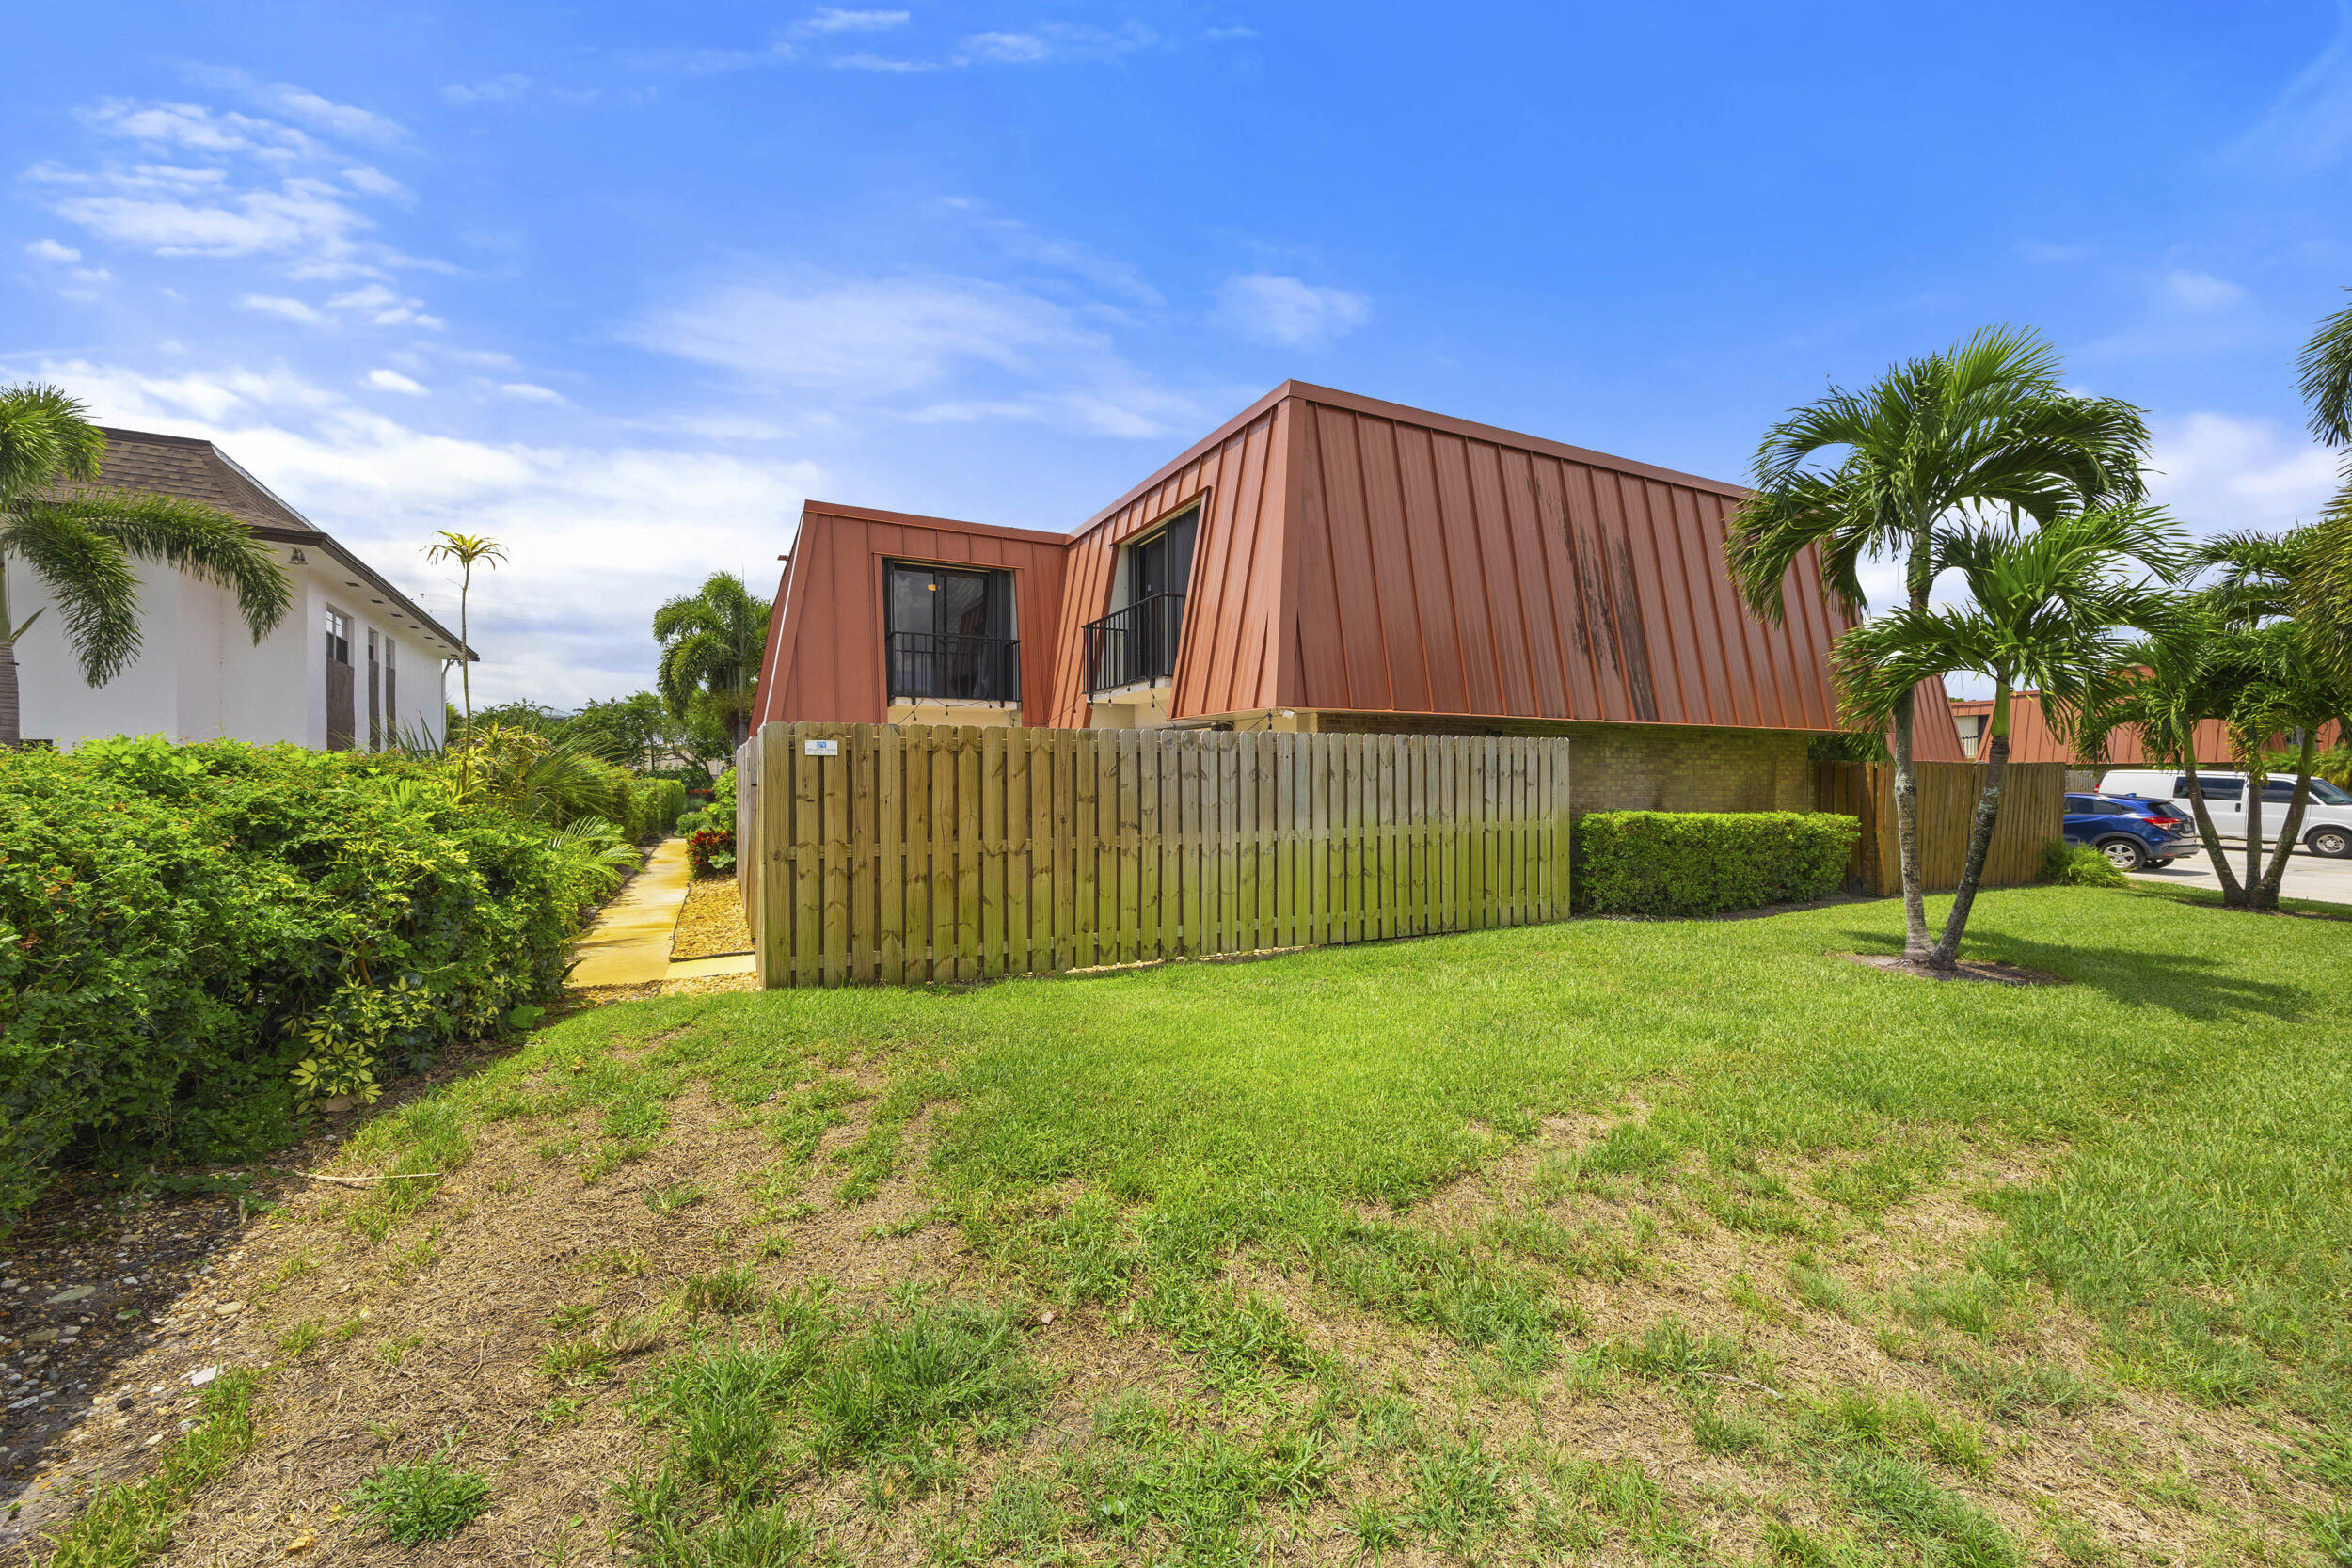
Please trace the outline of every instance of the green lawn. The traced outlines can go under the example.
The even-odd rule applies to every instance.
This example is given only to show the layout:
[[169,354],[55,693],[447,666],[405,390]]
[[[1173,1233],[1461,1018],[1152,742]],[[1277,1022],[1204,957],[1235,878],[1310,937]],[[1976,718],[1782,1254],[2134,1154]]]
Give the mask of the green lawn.
[[[547,1028],[520,1053],[373,1127],[354,1153],[385,1168],[455,1169],[477,1142],[589,1110],[599,1135],[540,1156],[591,1182],[664,1145],[680,1088],[704,1080],[778,1146],[751,1215],[718,1239],[739,1268],[678,1283],[682,1328],[619,1330],[661,1351],[638,1363],[591,1335],[548,1357],[612,1379],[653,1447],[612,1461],[628,1498],[618,1539],[644,1561],[1342,1560],[1396,1551],[1446,1559],[1817,1562],[2352,1561],[2352,925],[2236,915],[2155,894],[2034,888],[1980,901],[1967,955],[2048,971],[2061,987],[1928,983],[1848,961],[1898,944],[1892,902],[1730,922],[1602,922],[955,990],[712,994],[603,1008]],[[853,1302],[792,1271],[795,1218],[864,1200],[911,1164],[972,1260],[958,1288]],[[1035,1314],[1047,1307],[1108,1344],[1148,1345],[1158,1369],[1073,1414],[1080,1376]],[[336,1222],[388,1259],[443,1200],[423,1181],[384,1187]],[[1039,1436],[1082,1418],[1090,1436],[1075,1449]]]

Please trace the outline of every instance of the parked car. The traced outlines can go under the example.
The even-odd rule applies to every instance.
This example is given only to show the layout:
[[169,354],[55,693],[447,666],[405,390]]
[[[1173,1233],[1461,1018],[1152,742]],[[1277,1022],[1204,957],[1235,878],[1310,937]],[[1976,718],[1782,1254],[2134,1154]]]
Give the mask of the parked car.
[[2065,798],[2063,835],[2068,842],[2091,847],[2121,870],[2132,871],[2167,865],[2179,857],[2201,853],[2193,824],[2184,813],[2174,812],[2166,805],[2137,798],[2070,793]]
[[[2301,842],[2313,854],[2334,858],[2352,856],[2352,794],[2327,781],[2313,777],[2301,827]],[[2185,774],[2141,770],[2108,770],[2100,781],[2100,794],[2108,797],[2135,797],[2170,807],[2181,816],[2190,816]],[[2225,837],[2244,839],[2246,776],[2243,772],[2200,772],[2198,776],[2216,832]],[[2273,842],[2290,806],[2295,781],[2272,775],[2264,783],[2262,799],[2265,839]]]

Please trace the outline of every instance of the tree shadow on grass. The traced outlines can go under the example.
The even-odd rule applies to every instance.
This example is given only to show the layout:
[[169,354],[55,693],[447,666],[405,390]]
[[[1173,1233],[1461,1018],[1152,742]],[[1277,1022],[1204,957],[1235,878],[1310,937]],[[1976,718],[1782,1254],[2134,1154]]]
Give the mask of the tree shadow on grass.
[[[2224,960],[2154,948],[2128,948],[2038,941],[1989,925],[1972,925],[1963,944],[1963,958],[2021,966],[2057,976],[2069,983],[2092,987],[2130,1006],[2158,1008],[2205,1022],[2251,1014],[2287,1022],[2300,1020],[2314,997],[2305,987],[2250,978],[2235,972]],[[1863,953],[1887,952],[1885,932],[1851,928],[1843,934]]]

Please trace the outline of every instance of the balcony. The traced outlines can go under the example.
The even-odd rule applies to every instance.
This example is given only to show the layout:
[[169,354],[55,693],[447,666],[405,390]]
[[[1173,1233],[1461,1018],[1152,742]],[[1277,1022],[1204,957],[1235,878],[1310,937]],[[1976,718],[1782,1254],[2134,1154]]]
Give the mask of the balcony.
[[895,632],[888,639],[889,701],[956,701],[1017,704],[1021,699],[1019,640],[972,635]]
[[1178,649],[1185,594],[1158,592],[1084,626],[1088,697],[1103,692],[1172,677]]

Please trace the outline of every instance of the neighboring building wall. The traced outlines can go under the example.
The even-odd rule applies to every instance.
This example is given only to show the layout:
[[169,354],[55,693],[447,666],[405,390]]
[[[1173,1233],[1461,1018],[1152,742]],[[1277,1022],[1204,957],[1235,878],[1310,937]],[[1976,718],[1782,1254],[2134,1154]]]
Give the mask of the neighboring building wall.
[[175,569],[151,562],[135,562],[141,607],[141,653],[103,687],[90,688],[66,637],[62,614],[42,578],[20,559],[8,563],[10,610],[20,620],[40,610],[40,618],[17,644],[22,736],[68,747],[92,736],[179,734],[180,644],[183,600]]
[[1324,733],[1562,735],[1571,739],[1569,770],[1571,812],[1638,810],[1687,812],[1809,811],[1814,809],[1813,766],[1807,755],[1808,735],[1801,732],[1721,727],[1535,721],[1456,722],[1413,715],[1322,711],[1311,713],[1312,727]]
[[256,643],[228,591],[151,562],[139,562],[142,653],[115,678],[95,689],[85,683],[65,641],[55,607],[40,579],[19,562],[10,573],[11,596],[24,611],[50,607],[18,646],[24,736],[69,748],[87,738],[158,733],[182,741],[230,738],[261,744],[291,742],[317,749],[326,745],[325,616],[330,603],[353,617],[360,698],[360,744],[365,744],[365,639],[370,628],[397,645],[399,719],[437,743],[444,729],[443,671],[415,630],[373,620],[359,610],[375,607],[310,565],[291,566],[294,599],[283,620]]

